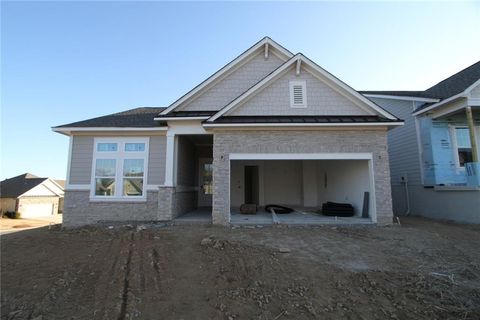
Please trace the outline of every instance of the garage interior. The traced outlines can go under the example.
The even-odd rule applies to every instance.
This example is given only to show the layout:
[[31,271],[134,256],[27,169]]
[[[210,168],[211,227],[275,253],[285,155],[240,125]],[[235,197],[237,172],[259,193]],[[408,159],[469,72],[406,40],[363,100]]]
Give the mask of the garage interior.
[[[374,215],[373,196],[373,183],[371,178],[369,160],[231,160],[230,194],[231,224],[307,224],[344,223],[349,224],[372,223]],[[322,204],[329,202],[351,204],[354,214],[350,217],[346,217],[331,215],[327,216],[322,213]],[[286,214],[275,214],[265,210],[265,206],[274,204],[292,208],[294,212]],[[258,208],[256,214],[240,214],[242,204],[256,204]]]

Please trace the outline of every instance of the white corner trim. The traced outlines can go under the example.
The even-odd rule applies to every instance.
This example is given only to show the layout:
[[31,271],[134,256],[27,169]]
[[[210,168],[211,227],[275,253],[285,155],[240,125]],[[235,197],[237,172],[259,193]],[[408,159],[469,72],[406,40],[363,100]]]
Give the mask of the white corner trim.
[[366,97],[387,99],[396,100],[416,101],[423,102],[439,102],[440,100],[441,99],[425,98],[418,97],[412,96],[399,96],[391,95],[373,94],[362,94]]
[[372,153],[232,153],[228,155],[230,160],[371,160],[373,157]]
[[460,98],[468,97],[467,96],[465,93],[466,92],[462,92],[458,94],[450,97],[432,105],[424,109],[417,111],[413,113],[413,116],[416,116],[425,113],[450,102]]
[[162,116],[167,114],[192,97],[207,87],[232,69],[241,62],[259,49],[264,47],[267,44],[277,50],[284,55],[287,59],[293,56],[290,52],[282,47],[270,38],[265,37],[226,65],[201,83],[183,96],[177,100],[167,108],[160,113]]
[[71,136],[69,136],[69,147],[67,159],[67,169],[65,183],[65,188],[66,190],[66,186],[70,184],[71,163],[72,158],[73,144],[73,137]]
[[209,123],[214,121],[229,111],[240,105],[244,101],[258,90],[284,72],[300,59],[305,65],[309,67],[343,91],[347,93],[358,101],[361,102],[377,113],[389,119],[393,120],[397,118],[349,86],[317,65],[312,61],[301,54],[296,54],[273,72],[248,90],[238,97],[207,120]]
[[229,124],[225,123],[211,123],[213,124],[206,123],[202,125],[207,128],[222,127],[346,127],[350,126],[354,127],[371,126],[400,126],[404,125],[404,121],[400,122],[388,122],[366,123],[233,123]]

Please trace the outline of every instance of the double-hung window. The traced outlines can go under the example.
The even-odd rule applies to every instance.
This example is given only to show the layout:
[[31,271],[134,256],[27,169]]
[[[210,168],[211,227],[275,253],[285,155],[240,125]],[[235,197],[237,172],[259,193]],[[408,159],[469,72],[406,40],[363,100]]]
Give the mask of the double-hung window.
[[92,184],[91,198],[101,200],[124,200],[145,199],[144,180],[145,182],[148,156],[148,138],[141,137],[141,138],[106,138],[95,138],[93,157]]

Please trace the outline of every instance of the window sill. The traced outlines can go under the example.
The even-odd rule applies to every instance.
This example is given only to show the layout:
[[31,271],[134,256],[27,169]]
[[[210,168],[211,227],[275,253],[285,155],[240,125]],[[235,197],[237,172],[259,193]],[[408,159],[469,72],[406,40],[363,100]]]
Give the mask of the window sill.
[[440,191],[438,192],[445,191],[480,191],[480,186],[477,187],[473,186],[455,186],[451,185],[453,186],[434,186],[434,191]]
[[132,203],[145,202],[147,201],[146,197],[136,198],[117,198],[119,197],[106,198],[90,197],[90,202],[111,202]]

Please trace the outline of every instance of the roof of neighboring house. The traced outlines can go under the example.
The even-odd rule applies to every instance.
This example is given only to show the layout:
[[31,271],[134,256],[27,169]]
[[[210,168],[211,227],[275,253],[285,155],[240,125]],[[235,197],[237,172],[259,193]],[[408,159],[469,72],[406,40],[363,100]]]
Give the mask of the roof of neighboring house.
[[422,97],[423,91],[358,91],[359,93],[364,94],[386,95],[396,96],[415,97]]
[[[365,95],[372,94],[379,95],[402,96],[437,99],[442,100],[449,98],[463,92],[477,81],[480,80],[480,60],[472,65],[447,78],[424,91],[358,91]],[[425,103],[417,108],[415,112],[422,110],[432,105],[434,103]]]
[[63,188],[65,188],[66,181],[64,180],[54,180],[57,184]]
[[154,127],[159,127],[159,122],[153,119],[165,108],[161,107],[140,107],[138,108],[132,109],[121,112],[99,117],[58,126],[53,128],[83,127],[139,127],[143,128]]
[[442,100],[463,92],[466,89],[480,79],[480,60],[478,62],[460,71],[446,79],[440,82],[428,89],[424,91],[424,96],[429,97],[442,99]]
[[293,123],[297,124],[326,123],[338,124],[341,123],[366,123],[389,122],[402,122],[402,120],[398,119],[393,120],[378,116],[293,116],[290,115],[286,116],[223,116],[214,121],[217,123],[224,123],[233,124],[237,123],[241,124],[248,123]]
[[49,178],[41,178],[29,173],[27,173],[8,179],[4,180],[0,182],[0,198],[16,198],[47,180]]

